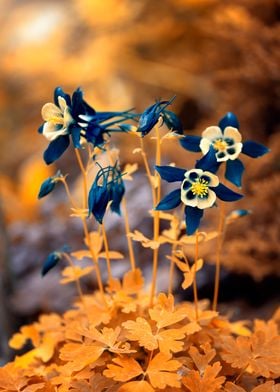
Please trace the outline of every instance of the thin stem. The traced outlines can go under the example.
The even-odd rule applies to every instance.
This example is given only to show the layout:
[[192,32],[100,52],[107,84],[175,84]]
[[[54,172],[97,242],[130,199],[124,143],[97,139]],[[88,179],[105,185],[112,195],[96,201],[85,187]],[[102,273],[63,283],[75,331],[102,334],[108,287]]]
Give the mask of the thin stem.
[[[154,249],[153,256],[153,264],[152,281],[150,297],[150,306],[152,306],[154,298],[156,291],[156,283],[157,277],[158,261],[159,247]],[[161,142],[159,128],[157,124],[155,128],[156,130],[156,165],[161,165]],[[160,225],[159,211],[154,211],[154,241],[157,242],[159,237]],[[156,171],[154,178],[158,178],[158,184],[157,191],[155,195],[154,208],[160,200],[161,193],[160,184],[160,176]]]
[[215,281],[214,290],[213,303],[212,307],[213,311],[217,310],[218,299],[219,289],[220,274],[221,256],[222,246],[224,237],[225,217],[225,204],[221,201],[220,207],[219,222],[218,227],[218,231],[216,259]]
[[172,294],[173,288],[174,273],[175,267],[174,256],[175,250],[176,252],[177,244],[175,243],[172,244],[171,257],[171,261],[169,273],[169,279],[168,294]]
[[105,252],[106,258],[107,267],[108,275],[109,280],[113,279],[112,278],[111,266],[110,261],[109,249],[108,240],[104,224],[101,224],[102,232],[104,243]]
[[79,149],[75,148],[75,152],[78,163],[79,166],[83,177],[83,208],[86,209],[87,207],[87,199],[88,195],[87,184],[87,172],[84,166]]
[[196,276],[197,269],[198,253],[198,238],[199,236],[198,229],[195,234],[196,238],[195,247],[195,251],[194,268],[194,272],[193,287],[194,301],[195,305],[195,309],[196,321],[198,320],[198,294]]
[[77,206],[70,192],[70,190],[66,180],[65,177],[61,177],[56,181],[61,181],[63,184],[65,188],[66,193],[71,205],[72,205],[73,208],[77,208]]
[[[85,237],[87,241],[89,250],[91,254],[92,260],[95,267],[96,276],[97,280],[98,287],[101,294],[102,299],[105,305],[106,306],[107,306],[101,275],[99,264],[91,243],[91,239],[87,225],[86,218],[82,217],[83,228]],[[78,164],[80,168],[83,178],[83,208],[86,209],[87,207],[87,194],[88,190],[87,179],[87,171],[84,166],[79,149],[75,148],[75,152]]]
[[75,281],[77,288],[78,293],[81,301],[84,307],[85,307],[85,303],[83,294],[80,282],[80,280],[76,273],[75,266],[71,258],[67,253],[63,253],[63,255],[69,264],[70,266],[73,270],[75,277]]
[[157,205],[156,204],[156,195],[155,188],[153,180],[153,176],[152,176],[147,158],[147,153],[146,155],[143,138],[141,136],[140,140],[141,146],[141,153],[147,176],[150,183],[151,188],[152,192],[153,206]]
[[128,211],[127,206],[126,199],[124,196],[122,201],[124,214],[125,227],[127,239],[129,253],[129,257],[131,266],[131,269],[134,271],[136,267],[134,252],[132,240],[130,236],[129,237],[130,229],[130,228],[128,216]]

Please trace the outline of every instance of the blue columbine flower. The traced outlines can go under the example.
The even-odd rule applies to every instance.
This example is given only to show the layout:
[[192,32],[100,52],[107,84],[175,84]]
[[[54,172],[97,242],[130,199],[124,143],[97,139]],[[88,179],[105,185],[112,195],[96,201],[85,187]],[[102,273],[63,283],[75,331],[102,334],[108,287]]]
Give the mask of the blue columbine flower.
[[55,175],[46,179],[41,185],[38,195],[38,199],[40,199],[46,196],[51,193],[54,189],[57,183],[57,178],[61,177],[62,175],[60,171],[58,171]]
[[180,144],[186,149],[190,151],[197,152],[201,151],[205,156],[208,152],[211,145],[215,150],[216,160],[218,164],[226,161],[226,167],[225,178],[237,186],[241,187],[242,176],[244,169],[244,165],[238,158],[241,152],[251,157],[256,158],[261,156],[269,152],[268,148],[261,144],[253,141],[248,141],[242,142],[242,137],[239,131],[239,123],[237,118],[233,113],[229,112],[220,120],[218,126],[211,126],[205,129],[202,134],[202,137],[196,136],[186,136],[180,139]]
[[[163,114],[167,106],[171,104],[175,98],[175,96],[168,101],[159,101],[154,104],[150,106],[140,115],[138,127],[137,131],[140,132],[142,137],[143,137],[149,133],[157,123],[159,119]],[[172,116],[169,114],[173,112],[170,112],[168,110],[165,116],[167,125],[179,127],[181,126],[180,121],[178,118],[175,120],[176,115]]]
[[42,111],[42,116],[45,122],[40,126],[39,131],[51,142],[44,154],[44,159],[47,164],[51,164],[63,154],[69,146],[71,137],[74,147],[80,149],[82,139],[96,146],[102,147],[105,142],[104,135],[110,132],[113,125],[121,123],[127,119],[132,118],[131,110],[120,112],[96,112],[83,98],[83,91],[79,88],[74,91],[72,98],[59,87],[54,90],[54,103],[48,103],[43,106]]
[[104,215],[106,211],[108,205],[110,202],[110,207],[113,212],[120,214],[120,206],[125,190],[124,184],[122,178],[122,174],[117,166],[117,162],[115,166],[109,166],[104,168],[100,168],[92,185],[89,194],[88,199],[89,213],[92,213],[98,222],[102,224]]
[[198,228],[203,215],[204,209],[210,208],[215,205],[217,198],[226,201],[236,201],[243,197],[243,196],[231,190],[219,182],[218,176],[214,175],[212,169],[216,166],[209,165],[215,156],[212,147],[207,155],[196,163],[195,168],[190,170],[168,166],[155,166],[161,178],[169,182],[181,182],[180,187],[174,190],[165,196],[156,207],[156,210],[169,210],[178,207],[182,202],[185,206],[186,231],[188,235],[193,235]]
[[41,272],[42,276],[45,276],[51,269],[55,267],[62,258],[63,257],[63,253],[58,251],[53,251],[55,252],[50,253],[46,259],[43,264],[42,270]]

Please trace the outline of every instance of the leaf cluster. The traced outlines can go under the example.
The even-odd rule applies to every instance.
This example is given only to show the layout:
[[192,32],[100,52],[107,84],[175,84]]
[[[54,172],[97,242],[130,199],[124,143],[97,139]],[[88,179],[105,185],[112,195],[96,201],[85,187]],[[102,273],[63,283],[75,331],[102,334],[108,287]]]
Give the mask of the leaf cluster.
[[32,343],[33,349],[20,356],[0,370],[0,391],[43,392],[118,392],[186,391],[195,392],[214,392],[218,391],[235,392],[251,391],[256,392],[279,391],[280,361],[279,311],[267,322],[255,320],[253,328],[249,328],[245,322],[231,322],[217,313],[208,309],[208,304],[203,301],[199,303],[198,318],[193,303],[183,302],[175,305],[173,295],[158,294],[153,306],[149,306],[147,295],[143,289],[144,281],[140,269],[125,273],[123,280],[111,279],[107,288],[106,296],[107,308],[102,303],[99,292],[84,297],[84,302],[76,302],[74,307],[61,316],[54,314],[41,316],[35,324],[23,327],[10,341],[10,346],[16,349],[22,348],[28,340]]

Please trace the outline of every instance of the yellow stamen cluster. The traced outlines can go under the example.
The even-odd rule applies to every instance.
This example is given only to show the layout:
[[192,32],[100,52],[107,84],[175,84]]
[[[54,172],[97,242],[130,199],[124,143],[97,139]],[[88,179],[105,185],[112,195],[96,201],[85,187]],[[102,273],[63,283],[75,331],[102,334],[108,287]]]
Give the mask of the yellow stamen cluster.
[[222,139],[218,139],[214,141],[213,146],[215,150],[220,151],[224,151],[228,146],[228,144]]
[[206,181],[203,179],[198,179],[197,181],[193,183],[190,189],[194,195],[196,195],[202,198],[208,195],[208,181]]

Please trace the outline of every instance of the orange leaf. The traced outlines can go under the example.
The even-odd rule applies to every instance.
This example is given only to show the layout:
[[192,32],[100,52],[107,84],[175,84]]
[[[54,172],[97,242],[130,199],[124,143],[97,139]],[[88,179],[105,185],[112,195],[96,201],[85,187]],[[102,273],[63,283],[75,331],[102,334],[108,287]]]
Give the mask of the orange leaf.
[[190,392],[216,392],[220,390],[221,386],[225,382],[225,377],[221,376],[222,377],[216,377],[222,368],[220,362],[216,362],[211,366],[207,366],[204,372],[200,373],[199,371],[191,370],[188,375],[183,377],[182,381],[183,385],[187,387]]
[[172,360],[170,355],[162,353],[158,353],[151,361],[147,369],[146,374],[148,375],[150,382],[154,388],[158,388],[163,389],[167,386],[176,387],[180,388],[180,375],[176,372],[181,366],[180,362],[176,360]]
[[154,392],[154,388],[146,381],[144,380],[140,380],[142,381],[133,381],[125,384],[120,387],[117,392]]
[[141,367],[137,361],[134,358],[130,357],[121,357],[117,358],[114,358],[112,361],[117,365],[111,364],[107,365],[107,369],[104,370],[103,374],[107,377],[112,378],[116,381],[118,381],[125,382],[134,378],[138,376],[143,373],[143,371]]
[[129,233],[128,236],[132,238],[135,241],[141,242],[142,246],[146,248],[157,249],[160,245],[160,243],[156,241],[153,241],[144,236],[140,231],[136,230],[135,229],[134,233]]
[[132,294],[137,293],[143,288],[144,282],[144,281],[141,270],[139,268],[135,268],[137,269],[125,273],[123,280],[123,290],[128,293]]
[[94,269],[94,267],[93,266],[89,266],[84,268],[77,266],[71,267],[73,266],[68,266],[62,271],[62,275],[65,277],[59,281],[61,284],[65,284],[73,282],[80,278],[85,276],[91,273]]
[[[108,254],[109,259],[123,259],[124,257],[125,256],[121,253],[116,251],[109,251]],[[102,258],[107,259],[107,255],[106,252],[102,252],[100,253],[99,254],[99,258]]]
[[145,348],[150,351],[155,349],[158,347],[158,343],[156,337],[153,335],[152,330],[150,325],[145,319],[141,317],[137,317],[136,321],[132,321],[132,320],[127,321],[122,324],[124,328],[128,330],[127,336],[130,340],[134,341],[138,341],[140,346]]
[[73,363],[73,370],[77,371],[82,369],[86,366],[94,362],[101,356],[105,349],[102,344],[98,343],[87,345],[86,344],[82,345],[77,343],[66,343],[60,351],[60,359],[64,361],[69,362],[68,361]]

